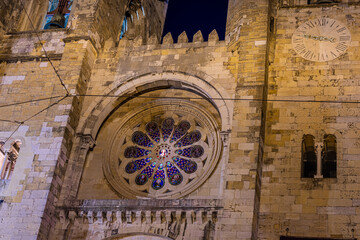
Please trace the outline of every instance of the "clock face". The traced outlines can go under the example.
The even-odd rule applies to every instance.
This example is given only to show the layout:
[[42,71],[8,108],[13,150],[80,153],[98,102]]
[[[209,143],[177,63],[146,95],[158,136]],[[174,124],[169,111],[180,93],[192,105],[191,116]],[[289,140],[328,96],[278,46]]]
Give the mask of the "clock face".
[[292,36],[292,44],[295,51],[306,60],[321,62],[328,61],[332,60],[340,56],[345,53],[351,41],[351,37],[349,29],[342,23],[336,20],[329,18],[324,17],[308,21],[299,26]]

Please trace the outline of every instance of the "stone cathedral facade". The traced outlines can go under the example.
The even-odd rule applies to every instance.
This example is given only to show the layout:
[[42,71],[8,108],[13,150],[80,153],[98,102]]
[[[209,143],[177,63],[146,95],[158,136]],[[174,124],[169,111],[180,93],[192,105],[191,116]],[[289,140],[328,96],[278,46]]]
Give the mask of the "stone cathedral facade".
[[210,32],[207,42],[200,31],[193,36],[168,34],[161,40],[168,2],[159,0],[1,0],[0,5],[0,215],[0,239],[39,240],[88,239],[151,239],[198,240],[223,239],[232,240],[360,239],[360,0],[229,0],[225,41],[220,41],[216,31]]

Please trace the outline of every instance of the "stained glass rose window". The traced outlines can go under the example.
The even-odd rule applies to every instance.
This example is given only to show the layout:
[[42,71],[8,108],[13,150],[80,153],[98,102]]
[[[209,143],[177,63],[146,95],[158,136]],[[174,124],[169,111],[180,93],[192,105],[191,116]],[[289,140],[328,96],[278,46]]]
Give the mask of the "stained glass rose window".
[[199,158],[204,155],[204,149],[202,145],[206,145],[203,141],[201,145],[195,145],[200,143],[201,139],[201,133],[199,130],[189,131],[191,126],[190,122],[185,120],[175,124],[174,118],[165,118],[160,125],[156,122],[152,121],[146,124],[145,132],[137,131],[132,134],[132,142],[135,146],[129,146],[124,149],[124,159],[121,164],[125,167],[126,174],[136,174],[135,181],[136,185],[144,185],[150,180],[151,186],[154,190],[161,190],[166,184],[179,185],[184,180],[183,174],[191,174],[196,172],[198,167]]
[[[208,115],[199,110],[171,105],[165,105],[146,110],[140,114],[134,114],[133,117],[124,121],[115,134],[116,136],[111,146],[110,161],[106,161],[105,174],[111,185],[122,195],[134,197],[153,197],[166,198],[174,194],[181,195],[186,193],[186,189],[190,191],[206,180],[215,166],[220,154],[219,135],[216,129],[215,121]],[[144,114],[149,111],[149,115]]]

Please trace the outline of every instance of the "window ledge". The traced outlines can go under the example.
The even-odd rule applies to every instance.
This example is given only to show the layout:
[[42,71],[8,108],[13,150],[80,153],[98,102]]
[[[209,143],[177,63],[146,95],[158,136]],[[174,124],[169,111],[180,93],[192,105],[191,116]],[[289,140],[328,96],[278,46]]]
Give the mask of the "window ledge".
[[14,35],[29,34],[38,33],[55,32],[65,32],[69,29],[65,28],[59,28],[57,29],[46,29],[36,30],[24,31],[12,32],[8,32],[5,34],[10,35]]

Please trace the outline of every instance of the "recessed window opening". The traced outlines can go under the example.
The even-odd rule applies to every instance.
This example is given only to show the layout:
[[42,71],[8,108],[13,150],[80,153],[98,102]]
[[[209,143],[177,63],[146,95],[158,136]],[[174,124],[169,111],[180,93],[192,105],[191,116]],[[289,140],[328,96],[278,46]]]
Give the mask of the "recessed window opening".
[[316,173],[317,163],[317,159],[315,151],[315,145],[314,138],[313,136],[308,134],[303,136],[302,147],[302,177],[305,178],[312,178],[314,177]]
[[49,3],[48,11],[46,15],[44,27],[44,29],[50,29],[65,28],[67,24],[69,17],[73,1],[74,0],[50,0]]
[[308,134],[303,136],[302,147],[302,152],[301,177],[306,178],[337,178],[337,147],[336,136],[329,134],[325,134],[322,142],[315,142],[314,136]]
[[322,155],[322,161],[323,177],[326,178],[336,178],[337,173],[336,158],[337,160],[336,145],[336,137],[333,135],[325,135],[324,138],[324,147]]

